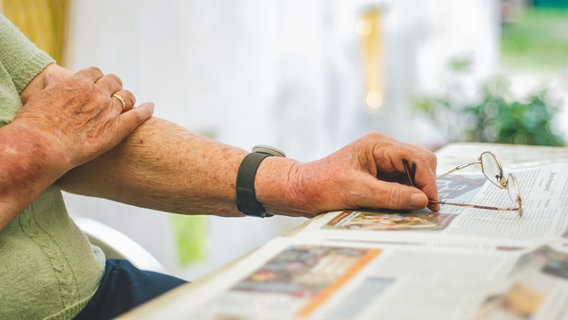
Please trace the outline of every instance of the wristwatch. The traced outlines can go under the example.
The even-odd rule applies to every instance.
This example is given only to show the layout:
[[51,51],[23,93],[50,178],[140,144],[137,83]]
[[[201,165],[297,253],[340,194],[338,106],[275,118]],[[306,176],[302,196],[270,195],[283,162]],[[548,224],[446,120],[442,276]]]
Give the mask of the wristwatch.
[[261,162],[268,157],[272,156],[285,157],[285,153],[278,149],[270,146],[262,145],[257,145],[252,150],[242,161],[238,170],[236,184],[237,208],[246,215],[264,218],[273,216],[270,214],[266,213],[264,206],[256,199],[254,184],[256,173]]

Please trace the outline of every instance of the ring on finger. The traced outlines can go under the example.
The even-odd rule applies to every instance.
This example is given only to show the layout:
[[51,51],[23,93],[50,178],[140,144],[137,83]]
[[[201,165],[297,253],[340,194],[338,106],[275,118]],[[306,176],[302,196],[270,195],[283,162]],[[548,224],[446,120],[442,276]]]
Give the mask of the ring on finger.
[[119,95],[117,93],[113,93],[115,94],[112,94],[112,97],[116,98],[120,103],[122,107],[122,108],[123,113],[126,109],[126,103],[124,99]]

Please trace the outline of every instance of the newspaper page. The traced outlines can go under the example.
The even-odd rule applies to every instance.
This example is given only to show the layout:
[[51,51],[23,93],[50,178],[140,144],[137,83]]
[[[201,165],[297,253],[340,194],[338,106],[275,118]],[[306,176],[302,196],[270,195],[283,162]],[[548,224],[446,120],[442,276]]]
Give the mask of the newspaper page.
[[[335,241],[308,241],[298,238],[277,238],[231,269],[215,277],[205,285],[206,289],[184,296],[185,311],[188,318],[197,319],[433,319],[514,319],[511,314],[519,313],[519,319],[551,319],[550,315],[568,316],[565,306],[568,290],[565,270],[568,254],[555,252],[556,256],[545,263],[546,257],[554,256],[548,247],[540,246],[531,249],[501,248],[490,250],[437,248],[406,245],[362,243]],[[530,300],[531,306],[519,306],[517,310],[508,302],[512,299]],[[538,277],[551,277],[545,286]],[[518,291],[529,296],[518,298]],[[530,279],[526,277],[528,270],[533,273]],[[558,266],[558,260],[565,264]],[[553,268],[547,271],[543,266]]]
[[568,319],[568,247],[565,243],[560,245],[549,244],[524,253],[519,257],[507,278],[506,282],[500,281],[500,289],[488,293],[476,312],[474,319]]
[[[544,241],[568,238],[568,163],[552,163],[545,165],[520,169],[514,172],[519,182],[524,211],[523,217],[519,217],[515,211],[499,211],[446,205],[442,205],[439,212],[433,212],[427,209],[415,212],[354,210],[328,213],[319,219],[315,219],[302,231],[300,236],[328,239],[348,239],[370,241],[380,240],[409,243],[436,242],[440,244],[456,244],[485,246],[498,245],[525,246]],[[498,189],[481,174],[465,175],[452,174],[439,180],[439,199],[446,201],[509,208],[513,208],[517,205],[509,196],[507,190]]]

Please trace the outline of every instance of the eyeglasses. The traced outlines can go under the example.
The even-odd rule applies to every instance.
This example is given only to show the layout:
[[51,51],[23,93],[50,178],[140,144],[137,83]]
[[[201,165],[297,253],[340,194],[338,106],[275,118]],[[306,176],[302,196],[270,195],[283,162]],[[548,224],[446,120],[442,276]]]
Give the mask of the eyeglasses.
[[[501,165],[494,154],[489,151],[482,152],[477,160],[461,164],[437,176],[440,178],[472,165],[480,164],[483,174],[492,184],[501,189],[507,190],[509,197],[518,207],[499,207],[462,203],[457,203],[440,200],[429,200],[429,203],[448,205],[490,210],[505,211],[516,211],[519,217],[522,217],[523,211],[522,200],[518,181],[514,175],[510,174],[505,178]],[[416,164],[414,161],[411,168],[407,161],[403,159],[406,174],[411,185],[415,187],[415,182],[414,177],[416,169]]]

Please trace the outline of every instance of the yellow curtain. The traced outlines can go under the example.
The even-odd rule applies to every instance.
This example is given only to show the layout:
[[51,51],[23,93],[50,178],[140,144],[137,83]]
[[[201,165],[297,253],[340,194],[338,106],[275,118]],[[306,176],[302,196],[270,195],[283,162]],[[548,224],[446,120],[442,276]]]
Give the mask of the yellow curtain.
[[64,61],[66,29],[66,25],[68,9],[68,0],[1,0],[3,14],[17,26],[18,26],[25,35],[40,48],[52,56],[59,64],[64,65]]
[[384,93],[384,85],[383,81],[384,71],[384,56],[382,25],[382,17],[383,13],[381,8],[371,8],[362,12],[359,21],[358,32],[361,36],[361,40],[363,59],[363,64],[366,87],[365,101],[366,106],[369,111],[374,111],[378,109],[383,105]]

